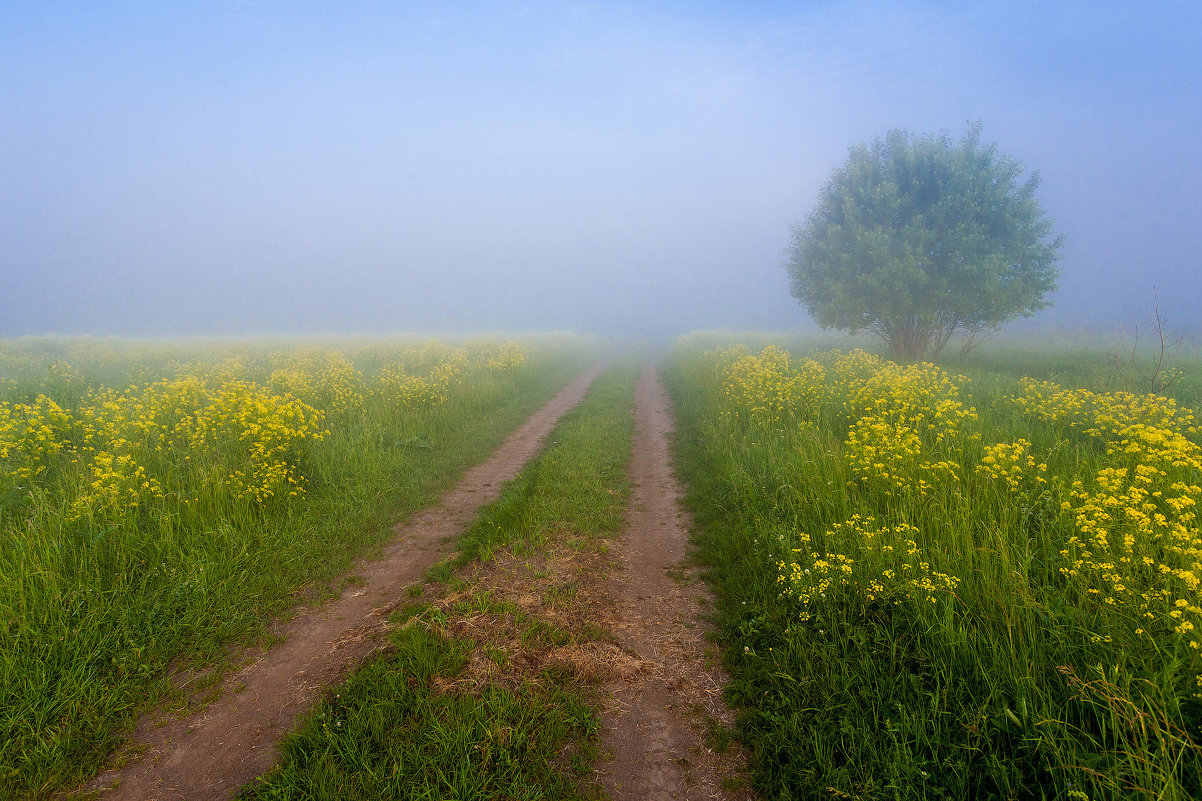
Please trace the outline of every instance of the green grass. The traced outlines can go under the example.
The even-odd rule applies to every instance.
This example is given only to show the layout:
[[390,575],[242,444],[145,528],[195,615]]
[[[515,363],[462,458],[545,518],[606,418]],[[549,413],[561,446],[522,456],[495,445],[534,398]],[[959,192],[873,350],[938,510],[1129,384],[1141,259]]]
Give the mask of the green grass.
[[[396,614],[389,649],[331,692],[286,745],[281,766],[242,792],[247,799],[578,798],[595,794],[589,782],[600,724],[590,701],[591,683],[560,666],[541,663],[537,655],[598,636],[590,627],[566,628],[523,610],[469,571],[501,557],[529,565],[563,549],[602,550],[606,538],[619,532],[628,496],[625,470],[633,431],[631,404],[635,369],[623,363],[601,375],[582,404],[559,423],[545,451],[513,481],[460,538],[456,555],[429,574],[428,600]],[[538,666],[501,683],[487,682],[478,687],[465,677],[473,653],[502,669],[514,669],[515,659]],[[529,587],[544,579],[561,589],[570,585],[548,567],[533,567]],[[461,621],[470,619],[479,633],[474,639],[455,635]],[[555,603],[571,603],[569,592]]]
[[[838,403],[820,408],[789,407],[780,419],[762,425],[747,421],[724,393],[714,356],[681,347],[673,356],[666,378],[678,408],[678,450],[710,580],[718,591],[720,617],[743,739],[753,752],[756,788],[767,798],[935,799],[1151,798],[1188,799],[1202,793],[1202,705],[1194,696],[1200,663],[1163,610],[1149,634],[1135,634],[1135,622],[1087,592],[1088,583],[1064,576],[1062,550],[1077,528],[1062,503],[1078,508],[1071,481],[1086,481],[1113,461],[1097,438],[1063,424],[1040,422],[1020,413],[1005,399],[1025,372],[1112,390],[1104,367],[1082,371],[1077,351],[1000,352],[968,357],[950,368],[973,376],[967,399],[980,413],[938,457],[956,460],[956,477],[925,494],[856,476],[849,467],[847,438],[856,418]],[[932,568],[960,578],[954,592],[937,593],[934,602],[908,595],[901,582],[874,591],[867,584],[874,563],[861,534],[834,528],[854,515],[873,516],[884,525],[915,525],[919,552]],[[1046,487],[1028,483],[1014,492],[976,473],[986,444],[1029,439],[1032,453],[1048,465]],[[854,577],[803,603],[780,582],[778,562],[794,560],[819,573],[808,552],[854,556]],[[1202,484],[1197,469],[1175,467],[1177,480]],[[1146,553],[1167,560],[1164,550]]]
[[[977,382],[979,395],[1013,391],[1020,376],[1051,380],[1068,387],[1083,387],[1098,391],[1127,391],[1141,393],[1149,391],[1149,384],[1131,367],[1129,346],[1120,348],[1122,358],[1116,366],[1113,342],[1094,340],[1068,345],[1045,340],[1003,340],[987,343],[963,357],[952,356],[944,364],[950,371],[966,373]],[[1183,344],[1166,358],[1166,366],[1181,370],[1181,377],[1162,393],[1191,408],[1202,408],[1202,351],[1196,346]],[[1138,369],[1149,375],[1156,353],[1142,346],[1136,355]]]
[[[164,487],[198,488],[195,503],[183,504],[180,494],[168,493],[158,506],[119,520],[71,519],[64,509],[87,482],[77,478],[76,453],[64,450],[31,488],[13,488],[0,502],[0,778],[16,797],[47,797],[90,776],[123,737],[138,714],[172,697],[171,673],[180,667],[199,671],[221,663],[229,643],[259,635],[267,622],[300,601],[324,598],[355,558],[390,539],[392,524],[434,501],[466,468],[487,456],[510,432],[565,383],[597,351],[571,343],[532,349],[528,365],[504,373],[475,372],[438,407],[404,412],[375,393],[364,397],[361,413],[327,416],[330,435],[301,454],[309,488],[306,497],[261,505],[230,500],[219,488],[180,471],[179,462],[150,453],[141,457]],[[86,369],[95,377],[106,371],[122,380],[139,373],[149,382],[165,369],[195,373],[220,368],[230,353],[187,352],[188,364],[169,369],[171,349],[155,345],[142,365],[111,360]],[[267,382],[272,351],[247,347],[235,366],[246,379]],[[372,359],[396,358],[403,348],[373,342],[358,354],[369,371]],[[30,399],[38,387],[29,373],[5,386],[11,400]],[[221,465],[210,453],[189,454],[196,474]],[[42,388],[69,406],[70,397],[52,373]]]
[[571,693],[546,682],[532,683],[518,691],[490,686],[475,694],[434,689],[432,679],[456,675],[467,663],[466,647],[415,623],[391,635],[392,653],[359,669],[289,743],[284,763],[267,781],[242,793],[243,799],[326,799],[573,798],[575,782],[560,758],[567,742],[585,737],[595,721],[590,712],[580,706]]
[[519,554],[530,552],[545,543],[579,536],[617,533],[623,522],[625,509],[626,471],[633,425],[629,413],[634,381],[633,368],[626,362],[599,378],[582,405],[568,414],[552,434],[546,451],[508,486],[502,498],[490,505],[459,541],[454,563],[457,567],[476,559],[486,559],[498,548],[507,547]]

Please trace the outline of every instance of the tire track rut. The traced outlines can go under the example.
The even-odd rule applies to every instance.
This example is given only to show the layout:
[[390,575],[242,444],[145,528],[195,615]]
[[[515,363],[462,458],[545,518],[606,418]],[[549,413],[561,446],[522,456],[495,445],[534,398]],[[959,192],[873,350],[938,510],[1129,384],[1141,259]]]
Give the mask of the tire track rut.
[[753,798],[746,788],[746,759],[737,745],[717,754],[707,743],[706,728],[712,722],[729,727],[734,720],[721,695],[728,680],[718,662],[716,647],[706,641],[707,624],[699,618],[712,599],[688,560],[688,519],[682,506],[683,490],[673,471],[670,441],[675,428],[671,401],[652,363],[647,363],[635,389],[636,432],[629,470],[633,486],[625,536],[618,549],[619,567],[614,578],[614,595],[618,600],[616,631],[621,644],[647,667],[635,674],[609,683],[612,702],[603,717],[603,746],[613,758],[598,769],[600,780],[614,799],[670,799]]

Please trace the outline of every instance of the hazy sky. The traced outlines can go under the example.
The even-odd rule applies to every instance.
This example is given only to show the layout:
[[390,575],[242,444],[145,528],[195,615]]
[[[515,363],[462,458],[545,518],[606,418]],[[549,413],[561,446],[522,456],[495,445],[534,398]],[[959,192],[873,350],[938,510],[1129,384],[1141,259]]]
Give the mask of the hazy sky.
[[983,137],[1043,176],[1040,198],[1065,238],[1060,292],[1040,320],[1108,326],[1140,317],[1157,285],[1170,322],[1202,322],[1202,2],[791,2],[667,3],[168,2],[0,2],[0,335],[31,333],[153,334],[570,328],[605,333],[673,333],[702,327],[781,328],[809,325],[782,270],[791,224],[803,220],[820,186],[853,145],[895,127],[960,134],[969,118],[983,121]]

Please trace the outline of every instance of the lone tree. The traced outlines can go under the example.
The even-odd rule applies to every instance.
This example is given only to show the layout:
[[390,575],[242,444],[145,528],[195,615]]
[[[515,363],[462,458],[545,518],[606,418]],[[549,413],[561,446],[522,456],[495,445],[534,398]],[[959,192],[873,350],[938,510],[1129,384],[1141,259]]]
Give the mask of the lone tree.
[[1061,237],[1053,235],[1051,222],[1035,197],[1038,174],[1022,179],[1023,165],[980,142],[980,123],[973,123],[958,144],[946,134],[917,136],[900,128],[852,149],[848,159],[823,186],[816,206],[804,225],[794,226],[788,266],[793,293],[821,327],[873,333],[886,340],[894,358],[911,361],[940,355],[953,333],[962,328],[971,338],[983,331],[1049,306],[1046,295],[1055,289]]

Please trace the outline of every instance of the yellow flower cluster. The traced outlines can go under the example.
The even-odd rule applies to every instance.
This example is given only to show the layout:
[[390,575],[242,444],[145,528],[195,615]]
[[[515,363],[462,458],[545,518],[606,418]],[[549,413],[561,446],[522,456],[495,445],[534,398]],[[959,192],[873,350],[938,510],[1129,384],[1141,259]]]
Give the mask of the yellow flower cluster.
[[[1198,527],[1197,509],[1202,489],[1197,483],[1188,483],[1150,463],[1100,468],[1090,482],[1075,480],[1064,510],[1072,516],[1076,528],[1062,553],[1068,563],[1060,569],[1066,576],[1076,577],[1100,603],[1133,609],[1146,626],[1169,610],[1178,634],[1184,634],[1196,627],[1188,618],[1181,620],[1184,608],[1201,625],[1199,583],[1202,573],[1202,532]],[[1191,647],[1198,648],[1200,644],[1191,640]]]
[[1193,412],[1180,406],[1172,399],[1153,394],[1137,395],[1129,392],[1097,393],[1084,388],[1066,389],[1054,382],[1025,377],[1020,379],[1021,393],[1010,398],[1012,404],[1032,418],[1053,423],[1067,423],[1070,427],[1098,436],[1104,436],[1128,425],[1139,424],[1174,431],[1183,435],[1195,435],[1202,432],[1197,425]]
[[227,381],[215,386],[194,374],[127,388],[124,392],[100,388],[87,393],[70,413],[45,395],[28,404],[0,404],[0,481],[11,486],[42,481],[56,463],[63,467],[63,506],[67,520],[119,521],[151,502],[163,499],[168,490],[183,500],[213,483],[232,489],[233,496],[262,503],[273,497],[304,493],[300,462],[305,447],[324,438],[321,412],[296,399],[247,381]]
[[794,366],[793,371],[797,379],[794,390],[798,404],[810,420],[816,420],[820,411],[829,401],[830,395],[827,385],[826,367],[821,363],[813,359],[803,359]]
[[[1,387],[23,400],[32,386],[45,392],[26,402],[0,402],[0,492],[22,492],[32,502],[38,490],[54,494],[65,520],[120,522],[176,504],[184,506],[206,499],[231,498],[257,504],[304,495],[306,451],[329,435],[326,421],[346,424],[363,415],[369,394],[400,407],[429,408],[445,402],[470,371],[498,373],[525,365],[527,353],[520,343],[482,340],[465,347],[430,341],[404,345],[369,342],[347,350],[320,347],[259,351],[238,345],[189,354],[187,349],[140,345],[142,361],[131,363],[122,348],[106,343],[82,343],[66,349],[69,358],[79,357],[90,375],[116,376],[117,389],[92,382],[69,360],[0,343]],[[358,363],[385,364],[374,377],[371,394]]]
[[234,497],[264,503],[270,498],[303,495],[304,480],[299,465],[305,447],[324,438],[323,414],[307,404],[248,381],[229,380],[214,387],[193,375],[130,388],[121,394],[109,389],[95,392],[79,407],[76,419],[77,459],[86,463],[92,480],[72,505],[72,517],[95,516],[115,517],[118,504],[136,508],[148,499],[164,497],[162,482],[145,471],[153,462],[172,477],[170,484],[176,492],[198,493],[205,486],[217,484],[231,491]]
[[1135,626],[1136,635],[1175,633],[1191,650],[1202,650],[1202,636],[1196,633],[1202,626],[1202,536],[1196,511],[1202,498],[1202,448],[1190,438],[1198,433],[1193,413],[1160,396],[1064,390],[1051,382],[1024,381],[1022,394],[1011,400],[1034,419],[1067,423],[1074,431],[1105,443],[1103,462],[1091,476],[1075,479],[1061,509],[1073,520],[1073,531],[1060,554],[1066,562],[1059,570],[1099,609],[1113,609],[1112,626]]
[[1022,390],[1019,394],[1010,398],[1011,402],[1024,413],[1033,418],[1049,422],[1074,421],[1089,410],[1094,393],[1086,389],[1064,389],[1054,382],[1026,377],[1022,377],[1019,382]]
[[790,356],[788,352],[775,346],[767,346],[758,355],[730,353],[731,358],[724,369],[723,384],[725,394],[735,415],[759,427],[777,426],[793,415],[798,415],[802,420],[815,418],[825,400],[825,367],[813,360],[803,360],[794,368],[790,368]]
[[736,413],[753,424],[762,426],[780,423],[793,403],[797,378],[789,370],[789,353],[774,346],[768,346],[758,355],[745,355],[735,361],[729,368],[724,385],[726,395]]
[[323,429],[323,413],[305,403],[249,382],[229,382],[213,393],[208,403],[193,416],[182,418],[179,429],[185,432],[193,449],[215,451],[237,466],[224,481],[236,499],[249,499],[262,503],[272,498],[303,494],[305,479],[300,470],[300,460],[308,444],[321,441],[329,432]]
[[481,357],[486,369],[499,372],[514,369],[526,365],[526,351],[518,342],[506,342],[493,347],[485,346],[481,348]]
[[853,396],[869,380],[891,364],[888,360],[857,348],[847,352],[833,350],[824,355],[824,360],[831,364],[830,377],[832,392],[836,397],[845,398]]
[[1202,430],[1197,426],[1194,413],[1190,410],[1179,406],[1173,399],[1153,394],[1137,395],[1127,391],[1095,395],[1093,415],[1097,430],[1117,432],[1131,425],[1140,425],[1173,431],[1183,435],[1202,435]]
[[961,465],[953,458],[964,435],[965,424],[978,418],[975,408],[960,402],[960,391],[968,379],[962,376],[953,377],[933,364],[899,365],[857,350],[846,354],[836,354],[830,371],[832,399],[842,403],[842,414],[851,422],[845,444],[845,457],[854,477],[864,482],[881,486],[886,493],[902,492],[923,495],[942,484],[957,481]]
[[47,369],[48,383],[58,387],[70,389],[80,392],[86,391],[87,383],[82,374],[68,361],[58,359],[50,364]]
[[923,559],[917,541],[918,529],[906,523],[883,527],[873,516],[854,515],[825,532],[825,551],[808,550],[812,547],[810,535],[804,533],[798,534],[802,547],[792,548],[790,556],[777,562],[777,581],[782,587],[782,594],[800,604],[799,619],[806,620],[812,616],[814,607],[833,589],[844,589],[856,593],[866,602],[889,601],[900,603],[902,598],[934,604],[940,595],[954,593],[960,579],[933,569],[930,562]]
[[379,393],[390,403],[396,403],[407,409],[433,409],[447,402],[453,389],[465,382],[470,372],[482,370],[497,373],[516,369],[526,363],[526,348],[515,342],[479,341],[463,347],[453,347],[437,341],[430,341],[419,347],[408,349],[400,360],[389,361],[379,369],[376,378]]
[[461,369],[466,369],[472,361],[473,354],[481,355],[488,350],[477,347],[472,349],[455,346],[436,340],[428,340],[419,346],[406,349],[401,362],[409,371],[417,374],[428,373],[440,365],[452,364]]
[[932,363],[906,365],[889,362],[861,352],[854,351],[836,358],[831,370],[834,393],[842,399],[846,413],[850,418],[878,416],[911,423],[925,443],[937,445],[958,436],[965,423],[977,419],[976,408],[961,403],[960,394],[968,379],[963,376],[952,376]]
[[293,353],[283,354],[276,359],[278,365],[271,375],[269,384],[275,391],[288,394],[326,412],[328,416],[339,417],[353,411],[361,410],[365,392],[363,376],[341,352],[335,350],[312,348]]
[[207,386],[216,386],[233,381],[244,380],[252,373],[252,365],[246,354],[236,354],[219,360],[211,361],[190,362],[177,365],[175,372],[177,378],[195,378]]
[[411,375],[401,365],[386,365],[380,369],[379,382],[385,396],[399,400],[404,407],[412,409],[432,408],[444,403],[449,399],[451,388],[463,379],[463,371],[458,362],[448,361],[435,366],[427,376]]
[[948,459],[933,460],[923,457],[926,450],[917,429],[900,419],[869,415],[861,418],[851,425],[845,444],[845,457],[853,475],[864,482],[882,484],[887,495],[897,491],[912,492],[923,495],[943,482],[958,480],[958,464]]
[[0,481],[5,484],[28,481],[44,473],[49,467],[54,456],[67,446],[70,415],[51,399],[40,394],[31,404],[16,404],[0,403]]
[[[91,480],[88,490],[73,501],[68,517],[73,520],[87,517],[108,522],[117,522],[132,514],[148,499],[162,500],[163,490],[158,480],[148,475],[144,467],[136,463],[131,455],[101,451],[94,454],[89,468]],[[117,445],[128,444],[118,440]]]
[[154,382],[142,388],[132,387],[122,393],[104,389],[91,392],[76,411],[77,430],[76,445],[84,455],[114,448],[114,443],[121,442],[126,453],[135,448],[148,452],[161,453],[181,445],[187,447],[186,437],[181,439],[181,429],[209,399],[211,390],[201,378],[191,375],[174,379]]
[[1047,464],[1036,461],[1031,452],[1031,443],[1024,438],[1011,443],[999,443],[985,447],[982,459],[975,469],[978,474],[1003,481],[1010,491],[1016,492],[1022,489],[1024,478],[1029,477],[1037,484],[1041,485],[1046,483]]

